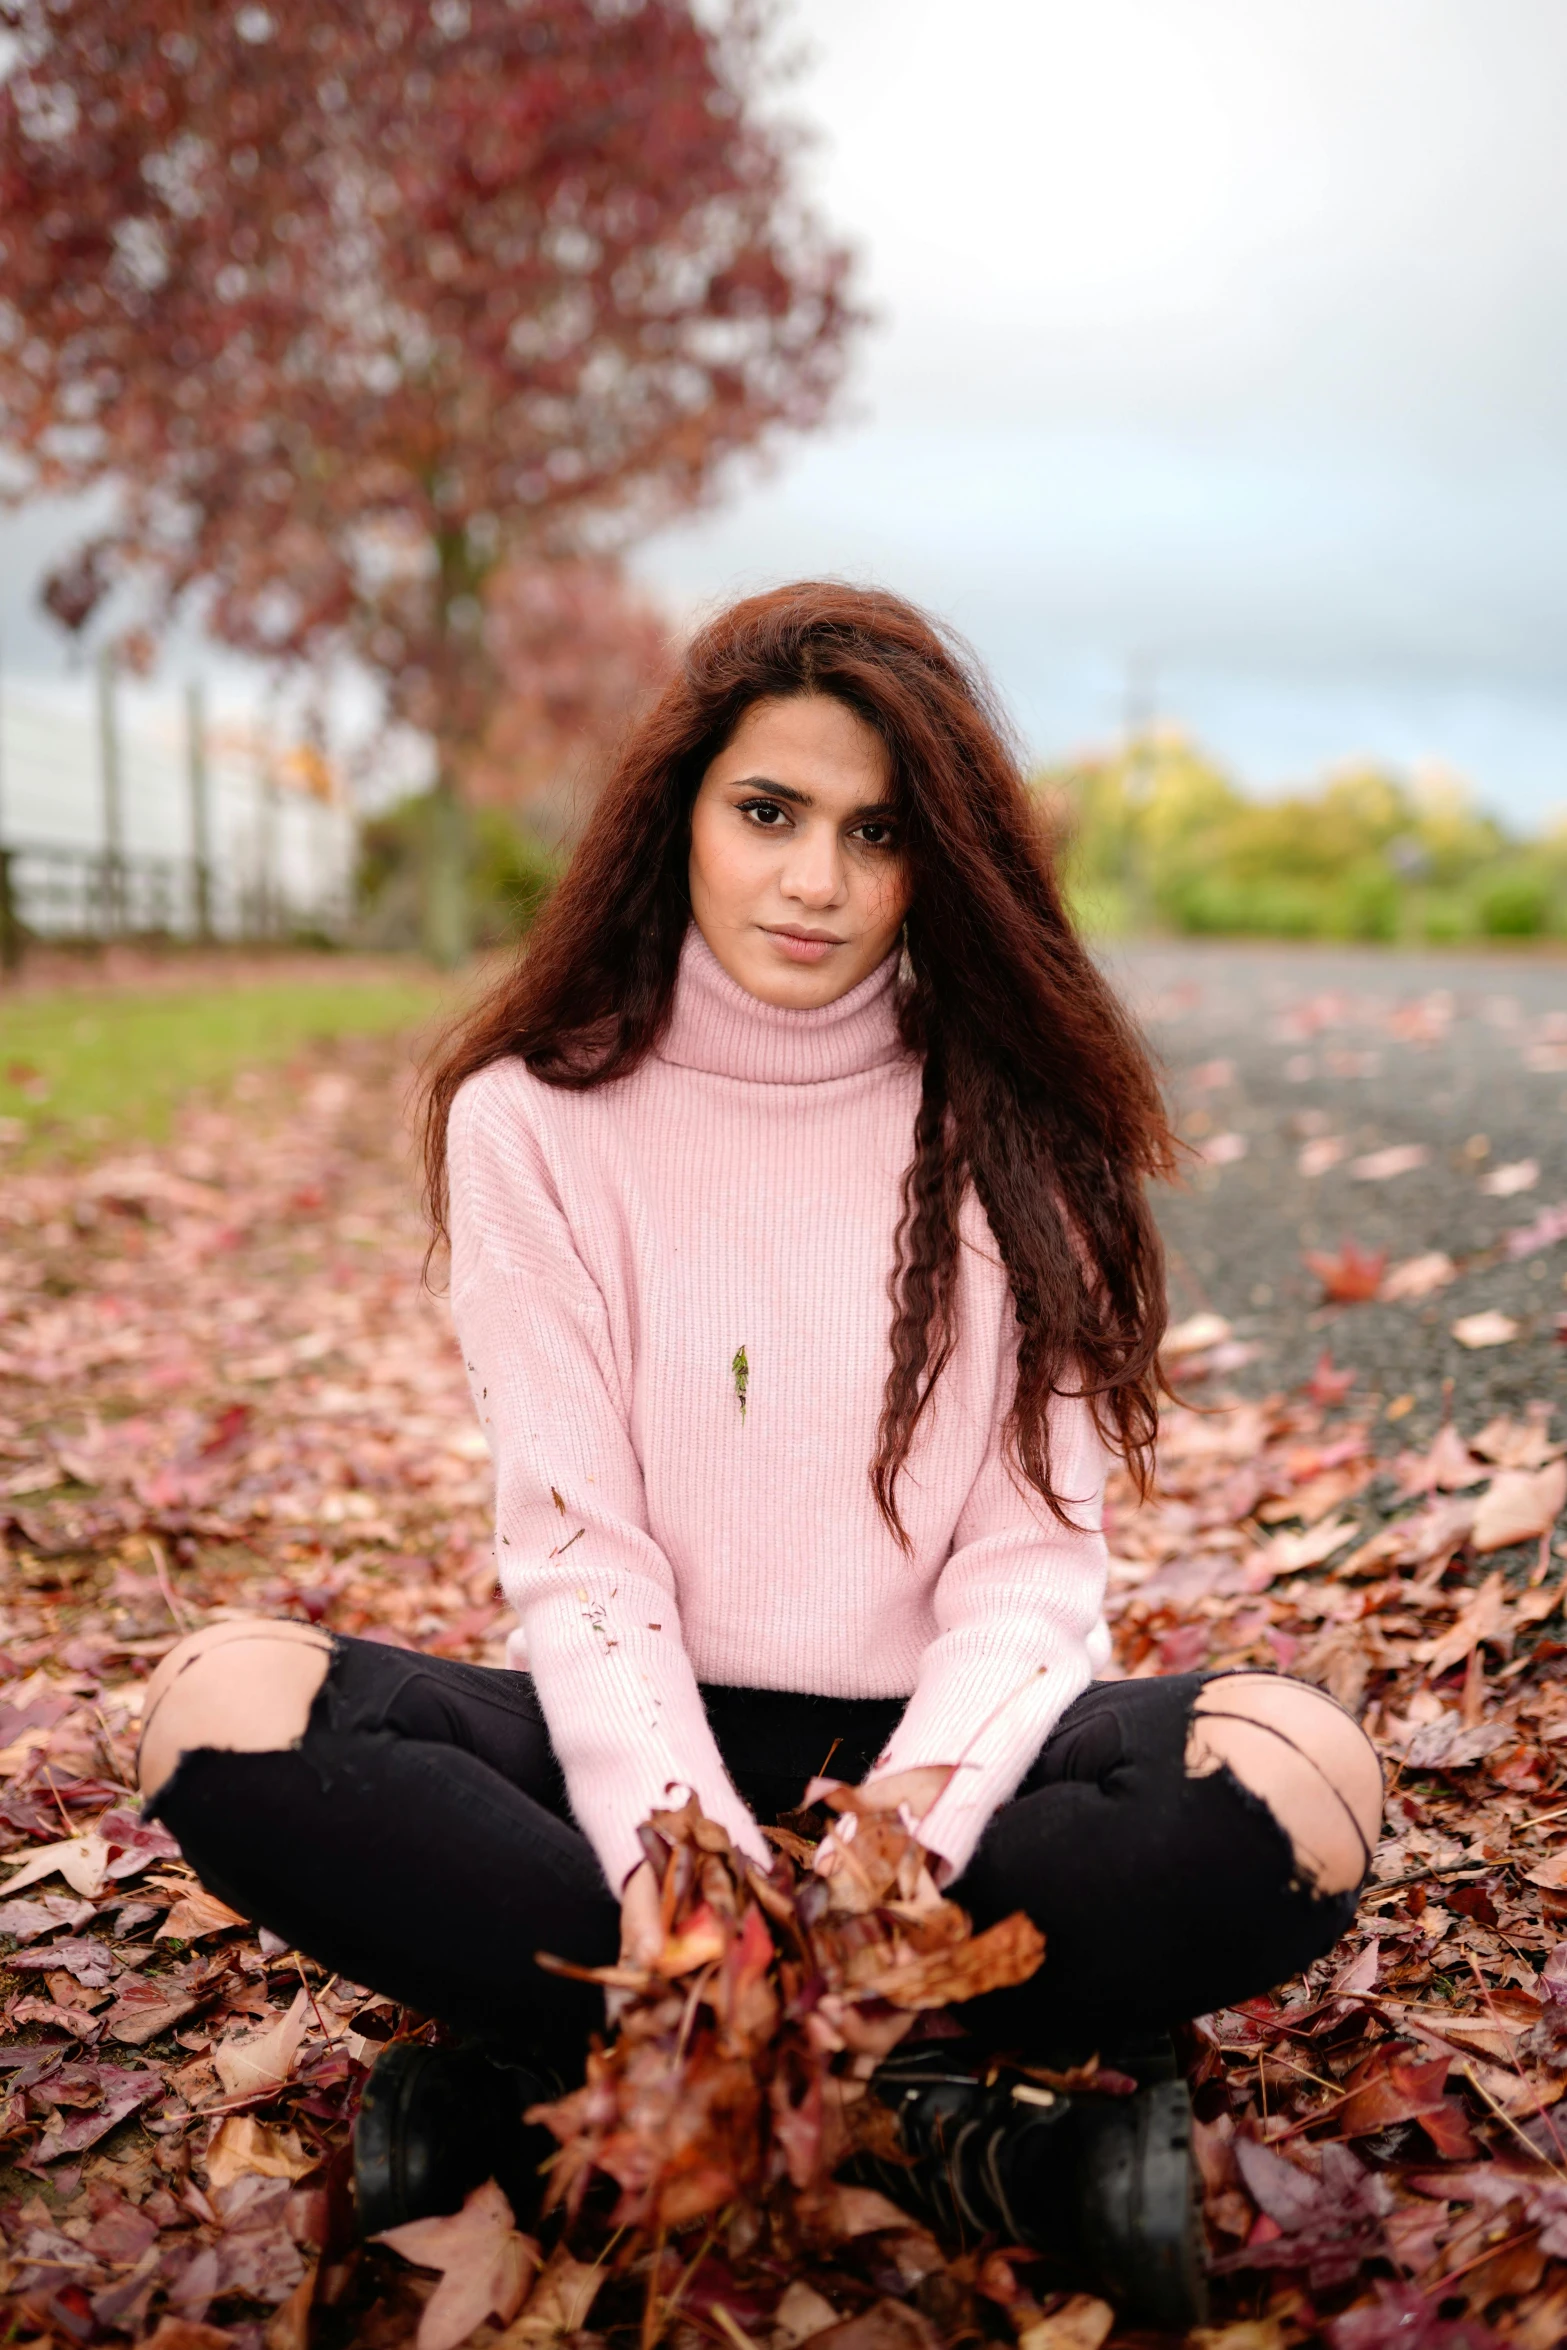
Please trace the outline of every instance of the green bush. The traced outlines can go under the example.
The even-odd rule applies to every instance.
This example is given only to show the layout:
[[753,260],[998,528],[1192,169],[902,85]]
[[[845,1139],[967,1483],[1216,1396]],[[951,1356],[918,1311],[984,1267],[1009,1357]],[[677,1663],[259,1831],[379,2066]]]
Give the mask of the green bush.
[[[557,881],[563,861],[501,807],[487,806],[465,813],[470,920],[474,944],[482,948],[509,943],[525,934]],[[420,943],[423,882],[435,812],[433,793],[408,796],[361,825],[358,888],[361,934],[366,944],[382,947],[411,947]]]
[[1501,938],[1524,938],[1542,935],[1550,925],[1554,894],[1551,875],[1539,864],[1520,861],[1499,867],[1481,878],[1475,891],[1479,926],[1484,935]]
[[1523,845],[1471,805],[1453,778],[1408,780],[1370,766],[1341,770],[1315,790],[1268,801],[1248,800],[1229,777],[1176,730],[1159,727],[1109,756],[1046,772],[1035,780],[1044,813],[1058,845],[1069,899],[1088,925],[1135,929],[1153,924],[1200,934],[1448,943],[1476,936],[1531,938],[1567,926],[1567,825]]
[[1327,934],[1328,900],[1321,888],[1279,880],[1240,881],[1217,875],[1184,878],[1179,886],[1164,893],[1178,928],[1193,934],[1274,936],[1288,938],[1311,938]]
[[1420,896],[1415,905],[1412,927],[1424,942],[1436,945],[1460,943],[1474,936],[1476,927],[1474,912],[1470,901],[1459,892],[1434,890]]
[[1368,857],[1347,869],[1338,888],[1328,887],[1335,934],[1359,940],[1390,942],[1398,937],[1402,923],[1405,893],[1395,872],[1382,860]]

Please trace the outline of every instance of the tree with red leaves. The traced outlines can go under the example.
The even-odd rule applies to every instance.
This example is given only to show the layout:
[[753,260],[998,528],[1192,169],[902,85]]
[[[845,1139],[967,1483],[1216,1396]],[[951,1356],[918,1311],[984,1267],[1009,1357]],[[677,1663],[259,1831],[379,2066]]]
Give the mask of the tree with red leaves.
[[[794,197],[788,137],[761,115],[767,25],[749,0],[719,16],[686,0],[362,0],[334,9],[283,9],[243,0],[0,0],[16,59],[0,91],[0,436],[18,470],[15,498],[113,488],[116,511],[46,582],[45,601],[68,628],[81,629],[120,583],[144,596],[148,642],[185,602],[229,645],[290,664],[352,652],[382,680],[388,713],[431,734],[453,839],[463,766],[487,732],[504,677],[485,614],[490,581],[521,566],[599,554],[709,494],[726,460],[780,428],[814,425],[838,382],[850,327],[845,260]],[[461,948],[458,897],[432,891],[429,943],[449,958]]]

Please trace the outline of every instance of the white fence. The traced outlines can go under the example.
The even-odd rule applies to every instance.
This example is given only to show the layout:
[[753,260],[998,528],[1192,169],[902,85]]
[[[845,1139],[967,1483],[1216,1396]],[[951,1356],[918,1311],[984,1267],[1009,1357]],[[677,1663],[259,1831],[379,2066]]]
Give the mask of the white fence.
[[101,937],[155,933],[189,937],[264,938],[311,932],[337,936],[351,917],[356,821],[325,760],[307,747],[276,742],[247,711],[206,706],[200,691],[140,685],[100,667],[68,681],[0,677],[0,838],[14,919],[36,937]]

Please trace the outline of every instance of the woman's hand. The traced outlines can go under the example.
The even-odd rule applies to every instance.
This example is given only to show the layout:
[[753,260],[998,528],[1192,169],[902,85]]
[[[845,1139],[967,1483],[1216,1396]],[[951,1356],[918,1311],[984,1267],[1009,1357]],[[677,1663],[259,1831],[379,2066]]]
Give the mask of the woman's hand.
[[644,1860],[632,1871],[623,1888],[621,1907],[621,1956],[624,1961],[650,1967],[663,1945],[660,1888],[651,1865]]

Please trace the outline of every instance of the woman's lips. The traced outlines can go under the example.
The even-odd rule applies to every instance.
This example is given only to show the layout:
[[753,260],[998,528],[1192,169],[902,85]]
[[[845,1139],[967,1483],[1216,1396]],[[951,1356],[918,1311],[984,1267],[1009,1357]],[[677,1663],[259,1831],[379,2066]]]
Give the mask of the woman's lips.
[[836,937],[827,935],[815,936],[807,933],[769,927],[766,932],[788,959],[803,964],[819,963],[831,951],[845,942]]

